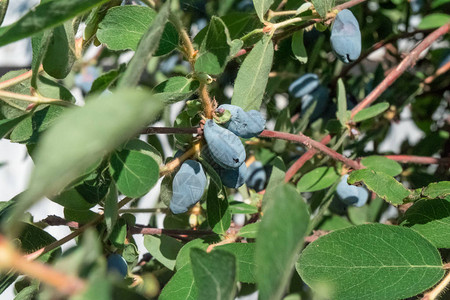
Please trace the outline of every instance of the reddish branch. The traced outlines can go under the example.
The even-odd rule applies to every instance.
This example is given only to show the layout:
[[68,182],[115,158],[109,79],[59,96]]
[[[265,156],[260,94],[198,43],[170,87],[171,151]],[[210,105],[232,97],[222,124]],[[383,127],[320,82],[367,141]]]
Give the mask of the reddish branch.
[[339,153],[329,148],[321,143],[314,140],[306,136],[301,133],[297,134],[293,134],[275,131],[265,130],[258,136],[263,137],[272,138],[276,138],[298,143],[302,144],[309,148],[313,148],[329,156],[335,160],[341,161],[348,166],[356,170],[363,168],[359,163],[346,157]]
[[450,165],[450,159],[449,157],[445,158],[423,157],[424,156],[403,155],[386,155],[387,158],[403,163],[425,164],[429,164]]
[[418,30],[416,31],[397,34],[387,38],[387,39],[380,41],[376,43],[369,49],[360,55],[360,57],[356,60],[351,63],[344,66],[339,75],[335,78],[331,84],[333,86],[335,86],[338,79],[344,77],[353,67],[357,65],[363,60],[369,56],[372,53],[388,44],[389,44],[399,39],[403,38],[407,38],[415,35],[419,33],[427,33],[431,31],[432,30]]
[[[285,182],[289,182],[290,180],[305,163],[315,155],[318,151],[315,149],[310,149],[300,157],[287,171],[285,177]],[[331,139],[331,135],[327,135],[319,142],[324,145],[328,144]]]
[[441,67],[432,75],[426,78],[424,81],[425,84],[430,84],[434,79],[443,74],[449,71],[450,69],[450,61],[449,61]]
[[351,115],[351,119],[360,111],[374,102],[387,88],[393,84],[393,82],[411,66],[415,64],[418,59],[420,54],[427,48],[437,39],[441,36],[447,33],[450,29],[450,23],[447,23],[434,31],[425,38],[415,49],[410,52],[394,70],[362,101],[352,110]]

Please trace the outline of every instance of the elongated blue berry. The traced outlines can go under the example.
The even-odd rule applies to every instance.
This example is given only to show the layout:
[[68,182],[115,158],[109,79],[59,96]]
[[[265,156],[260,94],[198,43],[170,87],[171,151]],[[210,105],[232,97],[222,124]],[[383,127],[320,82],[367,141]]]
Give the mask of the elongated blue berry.
[[204,128],[204,136],[208,145],[209,153],[216,163],[223,168],[230,169],[237,169],[245,160],[246,156],[245,149],[240,139],[233,133],[229,130],[218,125],[211,119],[206,121]]
[[319,86],[320,82],[319,83],[319,78],[316,74],[310,73],[306,73],[293,82],[289,87],[289,93],[295,98],[300,98],[312,92]]
[[175,174],[172,185],[173,195],[170,204],[170,209],[175,214],[185,213],[189,208],[198,202],[201,198],[206,187],[207,181],[206,176],[200,163],[193,160],[186,160],[181,166],[178,172]]
[[347,179],[349,175],[343,175],[338,185],[337,184],[336,193],[340,200],[347,205],[351,206],[350,205],[358,207],[362,206],[366,203],[368,199],[369,193],[365,187],[359,186],[355,186],[347,184]]
[[246,181],[246,183],[248,187],[253,189],[257,192],[261,191],[264,189],[267,179],[267,175],[265,169],[263,165],[260,161],[254,161],[248,168],[248,173]]
[[221,179],[222,182],[224,186],[231,188],[238,188],[244,184],[247,176],[247,167],[245,163],[243,163],[239,168],[235,169],[231,169],[217,168],[216,170]]
[[125,260],[121,255],[117,254],[111,254],[107,259],[107,268],[108,272],[117,273],[123,277],[125,277],[126,276],[128,272],[128,268],[127,264]]
[[308,109],[313,105],[315,105],[314,109],[310,116],[310,121],[314,121],[322,116],[328,106],[329,96],[329,92],[327,88],[323,86],[319,86],[318,88],[314,90],[311,94],[308,94],[302,97],[302,101],[301,108],[302,108],[301,115],[303,116]]
[[231,117],[229,121],[223,126],[235,134],[243,138],[250,138],[254,137],[258,135],[264,130],[266,121],[260,112],[253,110],[246,112],[240,107],[235,105],[223,104],[218,107],[218,110],[223,109],[230,111]]
[[360,56],[361,50],[361,35],[358,22],[350,10],[344,9],[337,14],[332,28],[331,35],[331,45],[334,52],[339,59],[345,63],[349,63],[355,60]]

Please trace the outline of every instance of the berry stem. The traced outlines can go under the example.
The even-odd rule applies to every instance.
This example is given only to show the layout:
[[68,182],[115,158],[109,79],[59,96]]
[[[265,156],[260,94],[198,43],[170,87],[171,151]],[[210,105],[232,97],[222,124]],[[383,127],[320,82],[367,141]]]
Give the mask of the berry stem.
[[214,110],[214,106],[207,89],[207,85],[203,83],[201,83],[199,87],[199,95],[203,105],[203,110],[206,118],[208,119],[212,119],[213,117]]
[[181,155],[181,156],[174,159],[168,163],[164,166],[160,168],[160,175],[166,175],[171,173],[172,172],[186,160],[196,154],[200,152],[201,145],[201,141],[198,141],[187,151]]
[[[30,78],[31,78],[32,74],[32,70],[29,71],[24,73],[13,78],[0,82],[0,90],[2,90],[17,84]],[[43,71],[43,67],[41,64],[37,72],[39,73]]]

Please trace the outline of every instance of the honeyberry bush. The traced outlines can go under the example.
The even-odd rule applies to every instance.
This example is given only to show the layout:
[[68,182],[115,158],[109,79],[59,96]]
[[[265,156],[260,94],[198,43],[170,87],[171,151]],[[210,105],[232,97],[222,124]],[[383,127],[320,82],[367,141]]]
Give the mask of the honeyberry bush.
[[[313,0],[196,1],[44,0],[12,25],[0,27],[0,47],[30,36],[33,53],[32,68],[9,72],[0,78],[0,137],[25,145],[35,164],[27,189],[0,206],[1,231],[0,240],[1,293],[14,283],[15,299],[232,299],[257,292],[259,299],[444,299],[448,278],[450,211],[449,155],[448,68],[449,1],[353,1]],[[425,134],[414,146],[405,141],[397,154],[377,151],[404,110],[410,110],[412,120]],[[45,197],[63,206],[65,215],[36,220],[26,210]],[[137,208],[142,197],[159,184],[160,189],[157,207]],[[71,227],[73,233],[58,241],[43,229],[56,225]],[[83,90],[84,104],[76,103],[70,91],[76,84]],[[153,213],[149,224],[136,224],[135,213]],[[169,113],[174,102],[181,102],[183,107],[172,123]],[[166,134],[172,151],[165,154],[157,134]],[[146,253],[139,253],[134,237],[143,234]],[[130,50],[135,51],[129,63],[119,63],[120,54]],[[382,59],[367,61],[367,56],[382,47]],[[0,0],[0,24],[8,7],[8,0]],[[63,252],[59,246],[73,239],[77,245]],[[95,48],[95,57],[85,58],[88,47]],[[281,94],[289,100],[284,107],[277,102]],[[400,39],[412,45],[407,49],[398,47]],[[164,216],[164,228],[157,228],[156,220]],[[159,120],[165,127],[149,127]]]

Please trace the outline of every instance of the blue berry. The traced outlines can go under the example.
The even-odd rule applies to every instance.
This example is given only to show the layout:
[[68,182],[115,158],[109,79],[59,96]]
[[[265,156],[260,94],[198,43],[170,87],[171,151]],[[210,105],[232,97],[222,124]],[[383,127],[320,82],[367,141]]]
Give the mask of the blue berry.
[[254,161],[248,168],[248,173],[246,181],[246,183],[248,187],[253,189],[257,192],[261,191],[264,189],[267,179],[267,175],[265,171],[265,169],[263,165],[260,161]]
[[319,78],[316,74],[310,73],[306,73],[293,82],[289,87],[289,93],[295,98],[300,98],[312,92],[319,86],[320,82],[319,83]]
[[338,13],[336,17],[332,28],[331,35],[331,45],[334,52],[339,59],[345,63],[349,63],[355,60],[360,56],[361,50],[361,35],[358,22],[350,10],[344,9]]
[[179,171],[175,174],[172,185],[173,195],[170,204],[170,209],[175,214],[185,213],[189,208],[198,202],[201,198],[206,187],[207,181],[206,176],[200,163],[193,160],[186,160],[181,166]]
[[216,168],[216,170],[221,179],[222,182],[224,186],[231,188],[236,188],[236,189],[243,185],[247,177],[247,167],[245,163],[243,163],[239,168],[235,169],[230,169]]
[[311,94],[308,94],[302,97],[301,112],[302,117],[305,113],[309,108],[309,107],[315,103],[315,107],[310,117],[310,121],[314,121],[320,117],[324,113],[328,106],[329,96],[329,92],[327,88],[323,86],[319,86],[318,88],[314,90]]
[[366,188],[359,186],[355,186],[347,184],[347,179],[349,175],[343,175],[336,189],[336,193],[339,199],[345,204],[350,206],[350,205],[358,207],[362,206],[368,201],[369,193]]
[[127,276],[128,268],[127,264],[125,260],[121,255],[117,254],[111,254],[107,259],[107,268],[108,272],[115,273],[117,273],[123,277]]
[[240,107],[235,105],[223,104],[218,107],[219,111],[225,109],[231,112],[231,117],[229,121],[223,125],[225,127],[236,135],[243,138],[250,138],[254,137],[258,135],[264,130],[266,121],[263,117],[259,111],[253,110],[246,112]]
[[246,156],[245,149],[240,139],[232,132],[216,124],[213,120],[209,119],[206,122],[204,126],[204,136],[208,145],[209,153],[216,163],[223,168],[228,169],[237,169],[245,160]]

